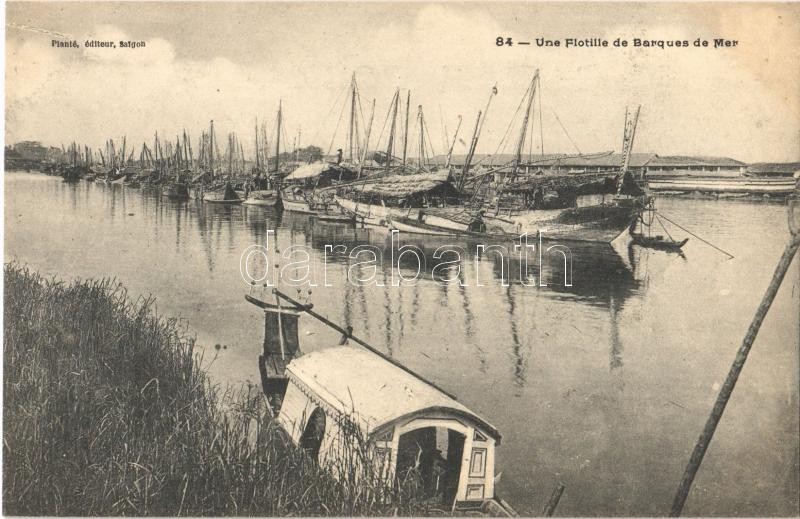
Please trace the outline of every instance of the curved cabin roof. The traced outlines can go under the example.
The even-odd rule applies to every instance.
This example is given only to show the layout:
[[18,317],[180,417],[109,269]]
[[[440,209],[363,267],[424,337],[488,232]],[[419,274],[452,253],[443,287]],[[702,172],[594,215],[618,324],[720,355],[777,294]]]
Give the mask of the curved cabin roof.
[[284,180],[296,180],[316,177],[331,168],[332,165],[326,162],[317,162],[300,166],[287,176]]
[[429,384],[374,354],[363,349],[350,346],[338,346],[306,354],[288,364],[286,371],[291,381],[300,383],[343,416],[354,419],[366,434],[377,433],[401,421],[418,416],[459,418],[500,442],[501,435],[493,426],[463,405]]

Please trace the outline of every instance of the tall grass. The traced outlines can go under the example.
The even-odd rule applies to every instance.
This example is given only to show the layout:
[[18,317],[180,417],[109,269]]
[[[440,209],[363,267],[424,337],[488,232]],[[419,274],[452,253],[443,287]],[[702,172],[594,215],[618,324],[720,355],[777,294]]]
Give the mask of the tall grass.
[[11,263],[4,267],[5,289],[3,440],[3,513],[14,515],[159,515],[418,515],[426,512],[421,503],[362,479],[338,482],[300,450],[295,448],[273,421],[263,413],[262,395],[251,387],[235,394],[219,392],[210,382],[195,356],[193,340],[175,320],[155,316],[152,299],[131,300],[122,286],[110,280],[67,282],[44,278],[26,268]]

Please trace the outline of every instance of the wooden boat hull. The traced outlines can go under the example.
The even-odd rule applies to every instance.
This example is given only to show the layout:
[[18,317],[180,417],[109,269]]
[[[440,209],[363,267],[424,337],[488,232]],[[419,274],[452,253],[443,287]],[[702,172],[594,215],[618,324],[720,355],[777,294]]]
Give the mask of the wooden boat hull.
[[409,233],[440,236],[452,236],[457,235],[457,232],[431,226],[405,218],[400,217],[390,218],[387,224],[389,228],[405,233]]
[[274,191],[264,190],[250,192],[243,202],[243,204],[249,205],[271,207],[277,205],[281,200]]
[[639,205],[621,206],[611,204],[561,210],[534,210],[523,212],[518,215],[498,217],[490,215],[483,215],[488,228],[497,227],[510,234],[542,235],[548,239],[608,243],[612,243],[625,234],[636,220],[639,210]]
[[380,205],[359,203],[352,200],[336,196],[334,199],[339,206],[346,212],[355,216],[358,223],[375,226],[386,227],[391,217],[416,219],[419,215],[419,209],[414,209],[391,207]]
[[340,223],[354,224],[356,222],[356,218],[351,215],[342,214],[320,213],[316,213],[315,216],[317,220],[325,222]]
[[449,229],[432,225],[422,222],[400,217],[395,217],[390,220],[387,225],[391,229],[397,230],[403,233],[409,233],[433,236],[440,236],[459,237],[463,236],[496,239],[501,238],[512,238],[516,235],[502,232],[496,232],[496,233]]
[[217,204],[240,204],[243,202],[241,198],[226,198],[224,192],[207,192],[203,194],[202,199],[204,203]]
[[689,238],[686,238],[680,241],[677,241],[666,239],[662,236],[654,236],[656,237],[645,236],[639,233],[631,233],[633,243],[640,246],[645,247],[662,250],[673,251],[679,251],[688,242]]
[[316,212],[311,209],[308,202],[304,200],[295,200],[283,198],[282,202],[284,210],[292,212],[302,213],[307,214],[313,214]]
[[240,204],[243,202],[241,199],[235,200],[215,200],[205,199],[204,197],[203,201],[204,203],[215,204],[222,204],[235,205]]
[[727,178],[701,177],[694,178],[680,177],[671,177],[667,178],[648,178],[647,185],[654,192],[672,192],[691,193],[695,192],[706,193],[735,193],[765,195],[788,195],[796,190],[797,180],[793,178],[761,178],[749,177]]
[[445,215],[439,214],[432,214],[427,211],[421,211],[421,217],[423,222],[428,225],[457,232],[466,232],[470,230],[470,224],[465,221],[458,221]]
[[169,199],[174,200],[185,200],[189,198],[189,192],[188,188],[184,185],[170,185],[164,187],[162,191],[162,196]]

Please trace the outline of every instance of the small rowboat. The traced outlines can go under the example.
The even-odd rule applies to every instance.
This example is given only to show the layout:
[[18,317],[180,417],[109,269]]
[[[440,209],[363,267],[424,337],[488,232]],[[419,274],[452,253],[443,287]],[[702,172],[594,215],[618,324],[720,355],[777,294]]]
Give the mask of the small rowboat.
[[232,187],[230,183],[226,183],[223,188],[204,192],[202,199],[204,203],[221,204],[241,204],[243,201]]
[[661,235],[655,235],[649,236],[639,233],[631,233],[633,239],[633,243],[640,246],[645,247],[662,250],[673,251],[679,251],[688,242],[689,238],[686,238],[680,241],[676,241],[665,237]]
[[267,207],[273,207],[280,204],[280,198],[274,190],[253,190],[255,191],[250,191],[243,203],[247,205],[251,205]]

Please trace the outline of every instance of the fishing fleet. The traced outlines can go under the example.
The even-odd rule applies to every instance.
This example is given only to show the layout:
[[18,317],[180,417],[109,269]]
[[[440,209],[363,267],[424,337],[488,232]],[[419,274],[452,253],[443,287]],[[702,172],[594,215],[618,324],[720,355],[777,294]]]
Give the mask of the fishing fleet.
[[[719,196],[734,196],[751,192],[774,197],[793,193],[796,179],[729,178],[725,179],[654,177],[634,173],[630,162],[641,108],[626,110],[620,162],[616,167],[579,171],[561,166],[561,161],[538,157],[531,152],[536,117],[543,135],[539,70],[535,71],[498,147],[498,153],[478,158],[476,154],[486,118],[497,88],[493,86],[484,109],[478,111],[468,143],[459,138],[461,115],[452,138],[446,135],[447,158],[434,155],[423,105],[412,108],[411,91],[402,97],[399,89],[394,92],[380,134],[375,137],[375,100],[364,102],[354,73],[349,82],[328,154],[315,147],[300,148],[296,137],[291,151],[287,150],[283,107],[280,103],[270,132],[265,123],[254,125],[253,152],[246,158],[242,138],[233,131],[221,139],[216,133],[213,119],[194,147],[185,129],[172,140],[155,133],[152,144],[142,143],[137,157],[124,136],[121,145],[110,138],[101,151],[74,144],[63,150],[61,162],[47,164],[46,171],[70,181],[84,180],[160,190],[163,197],[175,200],[194,200],[210,204],[246,204],[311,215],[320,220],[348,225],[371,226],[430,236],[512,237],[523,234],[561,240],[608,243],[628,235],[655,194],[716,191]],[[467,148],[466,158],[457,166],[452,162],[454,148],[459,139]],[[579,152],[576,157],[592,160]]]
[[401,97],[399,88],[392,97],[381,135],[374,137],[375,99],[371,103],[371,113],[365,118],[361,92],[353,74],[341,115],[348,114],[344,137],[334,135],[330,142],[341,145],[334,156],[302,152],[295,141],[293,153],[282,148],[285,137],[284,112],[280,103],[271,132],[255,123],[253,154],[246,158],[241,137],[232,132],[221,140],[212,121],[194,145],[185,129],[173,139],[154,134],[153,143],[142,143],[137,157],[124,136],[121,145],[110,138],[100,151],[73,143],[64,153],[65,161],[47,166],[47,171],[70,181],[84,180],[160,190],[163,197],[175,200],[195,200],[210,204],[247,204],[312,215],[324,221],[388,228],[404,232],[440,236],[505,236],[542,234],[551,238],[610,243],[626,232],[646,203],[647,196],[628,168],[638,119],[638,109],[627,112],[622,149],[624,160],[618,169],[581,175],[551,167],[531,167],[531,153],[524,153],[532,138],[534,117],[541,117],[541,101],[537,99],[540,75],[536,69],[512,121],[516,134],[509,133],[501,144],[513,150],[512,161],[501,163],[476,158],[475,153],[496,87],[492,88],[486,107],[477,113],[465,163],[457,167],[450,161],[461,129],[461,116],[444,162],[434,155],[423,105],[412,111],[411,93]]

